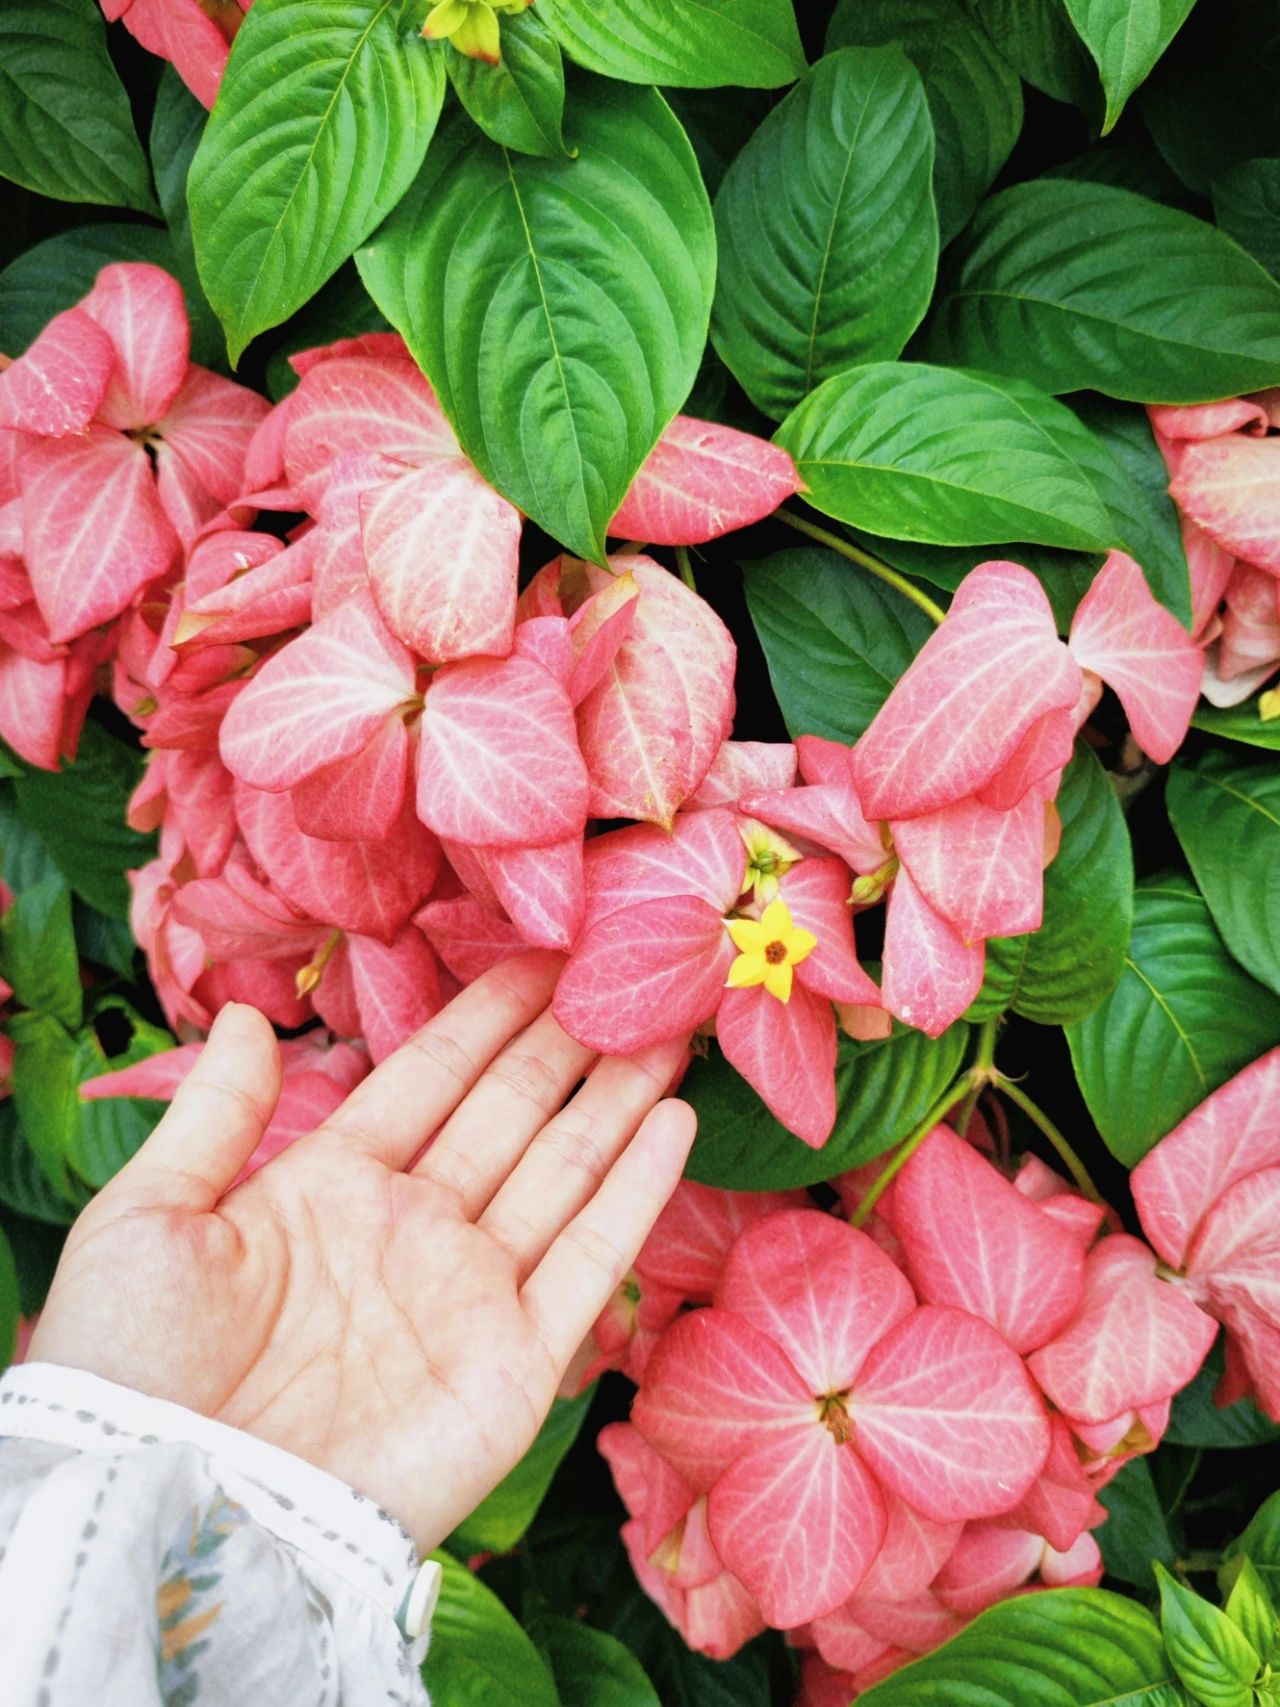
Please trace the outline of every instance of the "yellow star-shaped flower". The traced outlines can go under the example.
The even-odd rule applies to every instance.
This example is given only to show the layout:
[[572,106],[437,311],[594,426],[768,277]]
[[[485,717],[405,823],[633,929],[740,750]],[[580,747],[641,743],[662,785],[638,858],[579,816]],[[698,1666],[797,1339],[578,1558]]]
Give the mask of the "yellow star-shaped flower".
[[760,919],[734,919],[725,921],[730,936],[739,953],[728,973],[727,988],[744,988],[763,984],[767,992],[785,1003],[791,997],[794,967],[808,957],[818,943],[812,932],[796,926],[785,902],[776,898],[764,910]]
[[500,57],[499,13],[518,14],[526,9],[532,0],[439,0],[426,19],[422,34],[429,39],[448,39],[456,50],[466,56],[498,65]]

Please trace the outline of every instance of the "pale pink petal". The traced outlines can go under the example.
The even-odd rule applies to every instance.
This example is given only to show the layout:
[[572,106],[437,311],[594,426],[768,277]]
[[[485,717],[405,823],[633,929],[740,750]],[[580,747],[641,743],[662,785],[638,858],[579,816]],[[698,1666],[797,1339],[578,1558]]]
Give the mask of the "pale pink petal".
[[691,1303],[710,1303],[723,1265],[733,1244],[746,1229],[779,1210],[807,1206],[810,1200],[801,1192],[739,1192],[705,1186],[683,1178],[655,1224],[635,1263],[643,1278],[678,1292]]
[[1050,1449],[1044,1468],[1018,1506],[997,1521],[1044,1536],[1050,1544],[1064,1551],[1072,1547],[1083,1530],[1097,1519],[1097,1512],[1093,1485],[1082,1467],[1070,1426],[1062,1416],[1054,1413],[1049,1416],[1052,1434]]
[[297,827],[310,836],[339,841],[377,841],[390,834],[401,813],[409,781],[410,739],[403,718],[389,717],[359,753],[310,773],[289,791]]
[[144,48],[173,64],[189,89],[207,109],[213,106],[229,51],[229,39],[197,0],[132,0],[123,14],[125,26]]
[[382,1061],[432,1018],[443,1005],[435,956],[423,935],[411,925],[404,926],[391,944],[358,934],[349,935],[346,943],[361,1026],[373,1062]]
[[1191,445],[1183,457],[1170,491],[1182,512],[1224,549],[1254,565],[1280,576],[1280,438],[1234,434]]
[[923,1306],[890,1331],[872,1351],[854,1387],[851,1405],[857,1449],[885,1486],[937,1523],[997,1515],[1021,1501],[1044,1465],[1050,1443],[1048,1415],[1020,1359],[990,1325],[957,1310]]
[[[623,571],[578,607],[570,621],[573,659],[570,693],[576,707],[604,679],[623,643],[632,632],[638,612],[639,588],[633,575]],[[524,616],[521,624],[526,627],[540,618]]]
[[939,1523],[927,1518],[897,1497],[884,1493],[884,1501],[888,1520],[884,1543],[858,1589],[859,1598],[907,1600],[924,1593],[955,1547],[964,1527],[959,1522]]
[[[1236,561],[1224,594],[1225,605],[1218,642],[1209,654],[1213,661],[1213,675],[1244,686],[1244,698],[1280,663],[1280,583],[1269,573]],[[1201,685],[1208,697],[1209,671]],[[1228,703],[1239,703],[1234,694]]]
[[725,740],[720,747],[709,771],[696,792],[686,804],[691,809],[736,806],[744,796],[791,789],[797,778],[797,748],[792,743]]
[[[851,1597],[846,1610],[870,1635],[890,1644],[891,1654],[899,1656],[894,1664],[901,1664],[904,1660],[937,1647],[957,1633],[962,1626],[961,1620],[929,1590],[904,1600],[878,1599],[865,1595],[859,1590]],[[877,1673],[877,1661],[866,1669],[871,1673]],[[883,1656],[879,1665],[883,1666],[890,1656]],[[881,1670],[871,1681],[884,1674]]]
[[514,649],[517,654],[541,665],[569,692],[572,700],[573,656],[573,641],[568,620],[562,617],[547,616],[523,620],[515,630]]
[[1181,520],[1181,532],[1189,571],[1193,613],[1191,633],[1196,642],[1204,643],[1214,637],[1209,630],[1217,613],[1236,559],[1184,516]]
[[504,910],[517,927],[526,942],[533,946],[564,951],[571,949],[582,925],[585,909],[582,836],[578,833],[563,841],[536,848],[495,848],[475,850]]
[[836,1027],[830,1001],[814,994],[797,979],[785,1004],[760,987],[725,990],[717,1015],[717,1038],[725,1057],[757,1092],[776,1118],[802,1141],[818,1149],[828,1140],[835,1122],[836,1108],[834,1075],[837,1055]]
[[186,584],[186,603],[174,626],[171,643],[178,647],[200,647],[267,638],[308,623],[311,615],[310,563],[305,541],[283,550],[270,536],[230,533],[211,536],[212,541],[266,540],[275,550],[258,547],[246,552],[235,546],[228,548],[228,556],[251,558],[227,583],[197,599],[193,597],[190,567]]
[[300,916],[242,865],[229,863],[217,878],[196,880],[183,885],[173,899],[173,915],[197,935],[205,953],[214,962],[258,961],[269,958],[304,956],[320,944],[325,934],[324,926]]
[[1079,705],[1070,711],[1062,710],[1050,712],[1033,724],[1012,756],[996,775],[975,796],[984,805],[1006,812],[1018,806],[1031,789],[1042,799],[1051,799],[1057,792],[1056,776],[1071,759],[1076,731],[1086,720],[1096,702],[1097,695],[1089,695],[1086,688]]
[[869,874],[882,867],[890,856],[877,824],[870,824],[864,817],[854,788],[848,783],[835,781],[762,793],[747,793],[740,802],[742,809],[789,836],[799,838],[831,850],[859,874]]
[[312,536],[314,613],[317,620],[339,605],[354,592],[368,589],[369,581],[361,534],[360,507],[365,493],[403,475],[403,465],[379,454],[342,455],[333,463],[316,511],[317,523]]
[[524,939],[516,927],[467,894],[456,898],[430,901],[414,915],[414,922],[431,943],[450,972],[464,985],[526,946]]
[[1154,431],[1170,440],[1196,441],[1217,438],[1224,434],[1242,431],[1265,434],[1268,424],[1267,409],[1261,402],[1242,397],[1201,405],[1151,405],[1147,411]]
[[800,479],[789,454],[771,442],[726,426],[676,415],[642,466],[607,531],[614,537],[663,545],[700,544],[760,520],[800,489]]
[[[811,1634],[823,1661],[847,1674],[856,1671],[882,1657],[890,1647],[889,1643],[867,1631],[855,1620],[847,1603],[832,1612],[812,1621]],[[848,1707],[853,1695],[852,1681],[844,1685],[841,1694],[832,1689],[830,1707]],[[796,1707],[806,1707],[810,1697],[803,1692]],[[825,1696],[820,1699],[825,1707]]]
[[950,1611],[969,1618],[1010,1595],[1037,1571],[1044,1551],[1044,1541],[1039,1535],[986,1523],[968,1523],[956,1547],[943,1566],[934,1585],[934,1593]]
[[154,426],[165,414],[176,397],[187,370],[190,338],[182,285],[166,271],[149,263],[123,262],[104,266],[81,306],[107,334],[115,350],[115,367],[96,418],[108,426],[127,431]]
[[928,905],[904,867],[897,874],[887,904],[881,993],[884,1007],[902,1022],[936,1037],[963,1013],[977,995],[984,977],[985,955],[982,943],[967,944],[958,932]]
[[58,436],[82,431],[94,417],[102,403],[115,366],[115,350],[108,336],[82,307],[74,307],[53,317],[23,355],[0,373],[0,426],[43,436]]
[[805,784],[815,785],[832,783],[850,787],[854,786],[853,748],[841,743],[810,735],[801,735],[795,742],[800,775]]
[[190,547],[206,529],[215,522],[220,513],[220,504],[199,482],[172,449],[161,440],[151,439],[147,447],[153,456],[156,488],[163,511],[185,549]]
[[593,920],[641,902],[681,895],[696,895],[722,914],[730,911],[745,885],[747,853],[733,814],[715,809],[677,817],[670,835],[654,826],[633,826],[592,838],[586,845],[587,916]]
[[715,1293],[715,1305],[747,1320],[781,1347],[815,1396],[835,1395],[848,1390],[875,1342],[916,1307],[910,1285],[888,1257],[865,1235],[838,1218],[814,1209],[783,1210],[748,1227],[731,1250]]
[[192,364],[165,414],[156,424],[156,431],[204,489],[222,506],[231,505],[244,489],[246,454],[256,431],[271,410],[268,402],[253,390]]
[[930,907],[956,929],[963,941],[972,942],[995,936],[1017,935],[1038,929],[1042,921],[1046,809],[1034,791],[1009,811],[997,811],[971,798],[918,818],[896,821],[891,825],[896,852]]
[[176,1048],[162,1051],[128,1067],[101,1074],[82,1082],[79,1088],[80,1098],[87,1100],[121,1097],[139,1097],[169,1102],[200,1057],[204,1043],[191,1043]]
[[852,912],[849,903],[851,875],[843,860],[809,857],[792,866],[780,879],[779,892],[789,909],[794,924],[815,934],[817,945],[796,969],[796,978],[816,994],[835,1000],[876,1007],[880,998],[879,989],[857,961]]

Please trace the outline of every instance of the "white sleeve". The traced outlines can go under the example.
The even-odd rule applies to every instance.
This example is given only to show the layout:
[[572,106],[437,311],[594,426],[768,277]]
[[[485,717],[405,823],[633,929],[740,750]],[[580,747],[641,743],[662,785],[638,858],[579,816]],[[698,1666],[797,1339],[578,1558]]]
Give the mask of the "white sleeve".
[[441,1577],[437,1563],[418,1564],[411,1539],[387,1513],[329,1474],[245,1433],[82,1372],[44,1363],[11,1368],[0,1382],[0,1694],[8,1707],[240,1707],[257,1702],[299,1707],[424,1707],[428,1699],[419,1675]]

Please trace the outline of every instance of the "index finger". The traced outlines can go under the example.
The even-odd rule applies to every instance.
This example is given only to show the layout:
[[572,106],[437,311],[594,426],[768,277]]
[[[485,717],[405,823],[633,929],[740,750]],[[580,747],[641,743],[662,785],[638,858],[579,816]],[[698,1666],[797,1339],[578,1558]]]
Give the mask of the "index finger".
[[338,1136],[395,1170],[403,1169],[450,1114],[462,1102],[496,1054],[548,1006],[564,956],[536,950],[511,957],[477,979],[362,1081],[318,1132]]

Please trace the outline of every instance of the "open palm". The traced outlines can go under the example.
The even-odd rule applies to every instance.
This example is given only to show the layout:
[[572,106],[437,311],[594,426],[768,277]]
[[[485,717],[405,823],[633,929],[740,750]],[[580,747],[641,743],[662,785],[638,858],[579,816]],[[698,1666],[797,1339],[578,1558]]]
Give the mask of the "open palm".
[[240,1184],[233,1184],[262,1134],[280,1090],[280,1059],[271,1026],[253,1008],[225,1008],[197,1065],[147,1144],[86,1210],[72,1231],[31,1351],[32,1358],[80,1367],[250,1431],[336,1474],[398,1516],[424,1551],[435,1546],[526,1451],[572,1356],[618,1285],[679,1177],[695,1128],[686,1105],[662,1098],[681,1062],[679,1045],[597,1062],[546,1011],[559,962],[532,953],[508,962],[477,982],[367,1078],[323,1126]]

